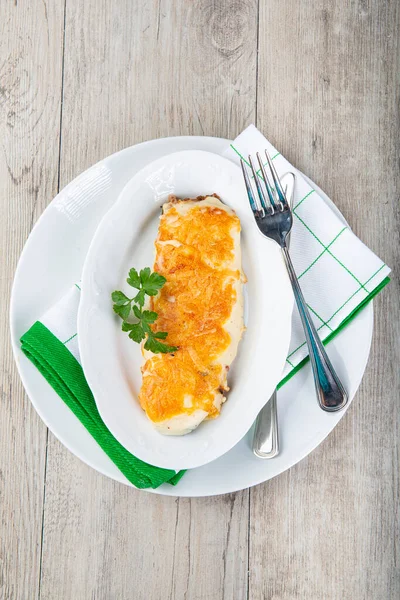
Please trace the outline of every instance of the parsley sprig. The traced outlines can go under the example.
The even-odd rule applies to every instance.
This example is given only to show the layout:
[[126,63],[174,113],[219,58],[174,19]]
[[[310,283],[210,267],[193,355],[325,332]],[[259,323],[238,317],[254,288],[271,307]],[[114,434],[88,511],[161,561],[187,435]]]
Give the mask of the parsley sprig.
[[[166,282],[166,278],[155,272],[152,273],[150,268],[146,267],[138,273],[136,269],[131,268],[126,282],[132,287],[138,290],[137,294],[131,299],[121,291],[114,291],[111,296],[113,303],[113,311],[123,319],[122,327],[122,331],[128,332],[129,338],[138,343],[146,339],[144,346],[145,349],[154,353],[168,353],[176,351],[178,348],[164,343],[158,340],[164,340],[168,337],[168,332],[155,332],[151,329],[150,325],[154,323],[158,316],[156,312],[148,310],[143,310],[145,302],[145,296],[155,296]],[[132,323],[127,321],[131,314],[131,310],[138,321]]]

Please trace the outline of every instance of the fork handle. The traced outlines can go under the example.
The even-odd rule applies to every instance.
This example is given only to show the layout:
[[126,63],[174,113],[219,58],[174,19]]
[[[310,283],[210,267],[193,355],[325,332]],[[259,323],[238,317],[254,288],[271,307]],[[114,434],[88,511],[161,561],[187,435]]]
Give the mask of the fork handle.
[[260,412],[256,420],[252,448],[254,453],[258,458],[267,459],[273,458],[279,454],[278,424],[277,413],[277,394],[275,389],[270,399]]
[[330,361],[312,320],[299,284],[289,253],[288,249],[285,245],[282,250],[297,305],[303,326],[308,347],[314,378],[317,395],[320,406],[323,410],[330,412],[337,411],[343,408],[348,403],[348,397]]

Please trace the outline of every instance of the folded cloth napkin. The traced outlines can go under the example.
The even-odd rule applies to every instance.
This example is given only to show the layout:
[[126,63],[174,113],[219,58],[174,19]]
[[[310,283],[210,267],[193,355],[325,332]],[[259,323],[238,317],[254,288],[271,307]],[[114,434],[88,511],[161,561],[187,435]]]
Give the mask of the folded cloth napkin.
[[[109,457],[130,482],[138,488],[156,488],[165,482],[176,485],[184,473],[160,468],[145,463],[128,452],[114,437],[101,419],[95,403],[93,395],[87,383],[81,366],[76,334],[65,336],[64,332],[76,329],[80,289],[78,285],[72,289],[52,308],[21,337],[22,351],[32,361],[48,382],[81,422]],[[65,319],[61,324],[57,324],[57,314],[59,319]]]
[[[79,361],[79,353],[76,334],[64,339],[63,331],[68,330],[71,326],[76,329],[79,300],[79,296],[74,291],[78,292],[78,286],[72,290],[45,315],[41,321],[37,321],[21,338],[22,350],[38,369],[60,397],[85,427],[108,456],[129,481],[138,488],[156,488],[163,483],[177,484],[184,473],[152,466],[138,459],[121,445],[107,428],[101,418]],[[65,324],[57,328],[54,319],[57,314],[66,317]]]
[[[293,201],[293,211],[294,219],[290,244],[290,255],[312,318],[321,338],[325,344],[334,338],[356,315],[389,281],[390,268],[361,242],[337,214],[307,182],[304,178],[265,138],[253,124],[241,133],[226,151],[225,156],[238,164],[241,157],[248,164],[248,156],[259,152],[263,157],[265,148],[269,152],[279,177],[288,172],[295,172],[296,178]],[[296,308],[293,312],[291,342],[282,379],[278,388],[294,375],[308,360],[308,352],[303,328]]]
[[[295,219],[291,239],[291,256],[309,307],[324,342],[331,340],[388,281],[389,268],[361,242],[295,169],[274,149],[254,126],[250,126],[228,148],[225,155],[236,163],[242,155],[245,160],[248,155],[268,148],[279,175],[289,171],[296,172],[297,176],[293,203]],[[77,317],[80,298],[80,287],[77,283],[21,337],[23,351],[129,481],[139,488],[155,488],[166,482],[175,485],[184,473],[151,466],[133,456],[114,438],[101,419],[81,366],[77,334]],[[308,359],[304,333],[296,310],[293,315],[291,345],[281,385],[303,366]]]

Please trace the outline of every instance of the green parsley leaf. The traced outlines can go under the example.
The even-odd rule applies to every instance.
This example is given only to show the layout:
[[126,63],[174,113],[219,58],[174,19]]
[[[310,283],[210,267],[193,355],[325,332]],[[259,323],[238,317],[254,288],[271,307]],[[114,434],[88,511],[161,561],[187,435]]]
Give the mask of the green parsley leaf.
[[152,296],[156,295],[166,282],[166,278],[159,274],[154,272],[150,276],[148,280],[142,285],[145,290],[146,294]]
[[138,324],[134,324],[130,332],[129,333],[129,338],[138,343],[139,343],[145,338],[145,334],[142,327],[140,323],[136,323]]
[[145,321],[143,320],[141,321],[143,329],[147,334],[152,335],[152,331],[149,324]]
[[117,306],[121,306],[129,302],[130,300],[123,292],[119,291],[114,291],[111,296],[113,301]]
[[160,342],[153,337],[149,336],[146,341],[144,347],[145,349],[150,351],[156,354],[159,353],[170,353],[175,351],[179,348],[171,346],[170,346],[161,342]]
[[129,303],[121,306],[114,304],[113,308],[114,312],[120,316],[123,320],[126,320],[129,316],[131,310],[131,306]]
[[140,289],[140,290],[136,296],[134,297],[134,301],[141,307],[145,306],[144,305],[145,299],[145,291],[144,289]]
[[143,317],[142,312],[138,307],[134,305],[133,308],[134,315],[140,320],[142,320]]
[[140,271],[140,280],[143,287],[145,287],[146,282],[148,281],[151,275],[151,270],[148,266]]
[[142,313],[142,318],[145,322],[150,323],[154,323],[156,320],[158,316],[156,312],[147,310],[144,310]]
[[131,286],[139,290],[141,286],[140,277],[136,269],[132,268],[131,268],[129,272],[129,275],[126,281]]
[[[170,353],[175,352],[178,348],[161,342],[158,340],[164,340],[168,337],[168,332],[153,332],[150,326],[156,321],[158,316],[156,312],[149,310],[142,310],[144,306],[146,296],[155,296],[166,282],[166,278],[155,272],[151,272],[150,268],[146,267],[138,273],[136,269],[131,268],[127,279],[127,283],[138,290],[137,294],[132,298],[127,297],[122,291],[114,291],[111,296],[113,301],[113,311],[123,319],[122,330],[128,333],[129,338],[138,343],[145,339],[145,349],[155,353]],[[138,322],[132,323],[127,321],[131,313],[131,309]]]
[[168,333],[166,332],[157,332],[153,334],[154,337],[160,339],[166,339],[168,335]]

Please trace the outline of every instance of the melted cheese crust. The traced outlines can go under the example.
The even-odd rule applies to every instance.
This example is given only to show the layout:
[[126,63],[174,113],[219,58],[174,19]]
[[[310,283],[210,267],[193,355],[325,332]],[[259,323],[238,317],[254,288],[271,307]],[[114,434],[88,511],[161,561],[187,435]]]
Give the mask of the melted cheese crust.
[[144,353],[146,360],[142,368],[143,382],[139,397],[141,405],[149,418],[162,434],[181,435],[190,432],[206,418],[218,417],[227,390],[227,371],[236,354],[243,328],[243,308],[240,242],[240,222],[233,210],[226,206],[215,195],[196,199],[177,200],[174,196],[164,205],[155,246],[156,250],[154,270],[165,276],[167,282],[156,297],[151,297],[150,308],[158,313],[158,318],[154,326],[155,330],[168,332],[167,344],[180,347],[174,354],[158,354]]

